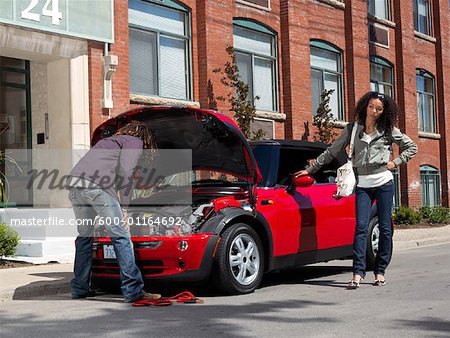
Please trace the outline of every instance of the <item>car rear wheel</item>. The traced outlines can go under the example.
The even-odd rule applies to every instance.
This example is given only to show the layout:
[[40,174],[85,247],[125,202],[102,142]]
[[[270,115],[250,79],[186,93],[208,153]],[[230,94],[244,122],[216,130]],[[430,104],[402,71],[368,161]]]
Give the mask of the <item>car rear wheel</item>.
[[259,236],[251,227],[246,224],[238,223],[225,230],[222,235],[217,251],[215,260],[213,276],[214,281],[217,288],[224,292],[232,294],[243,294],[253,292],[259,285],[262,279],[264,268],[264,251]]

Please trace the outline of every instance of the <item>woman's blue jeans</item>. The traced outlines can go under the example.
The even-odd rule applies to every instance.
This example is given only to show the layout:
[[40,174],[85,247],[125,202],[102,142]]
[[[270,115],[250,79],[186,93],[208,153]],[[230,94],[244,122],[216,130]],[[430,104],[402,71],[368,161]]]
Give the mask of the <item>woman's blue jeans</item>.
[[87,294],[90,287],[92,264],[92,252],[94,221],[97,215],[102,218],[111,239],[120,269],[121,285],[121,289],[125,299],[132,300],[137,298],[143,294],[143,287],[144,285],[141,273],[135,262],[133,246],[128,229],[122,225],[123,214],[120,204],[112,195],[100,188],[93,189],[81,188],[70,188],[69,195],[73,208],[77,224],[79,234],[75,242],[76,246],[74,269],[74,277],[70,283],[72,296],[79,297]]
[[368,227],[370,221],[371,209],[373,202],[376,201],[377,207],[377,213],[380,231],[378,250],[375,261],[374,270],[374,274],[380,274],[384,275],[392,255],[392,234],[391,216],[393,200],[394,187],[393,180],[379,187],[373,188],[356,188],[356,225],[353,249],[353,273],[365,277]]

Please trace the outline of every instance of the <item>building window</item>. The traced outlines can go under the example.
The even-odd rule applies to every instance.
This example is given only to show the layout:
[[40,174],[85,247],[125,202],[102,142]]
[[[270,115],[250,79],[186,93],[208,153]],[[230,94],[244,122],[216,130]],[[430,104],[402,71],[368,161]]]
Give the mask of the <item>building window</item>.
[[419,32],[427,35],[432,36],[431,15],[430,0],[414,0],[414,29]]
[[260,97],[254,101],[255,109],[267,111],[278,111],[277,68],[276,36],[274,32],[256,22],[247,20],[235,19],[234,22],[233,32],[234,46],[237,66],[239,67],[239,73],[243,81],[249,85],[249,98]]
[[386,61],[378,57],[372,56],[370,60],[370,82],[371,90],[386,94],[393,98],[394,97],[393,72],[393,66]]
[[387,20],[391,20],[390,5],[390,0],[369,0],[367,1],[368,9],[368,13],[376,17],[381,18]]
[[330,106],[333,116],[337,120],[344,121],[343,96],[343,85],[342,62],[342,52],[330,44],[320,41],[313,40],[310,44],[310,58],[311,76],[312,104],[313,112],[315,115],[320,102],[321,93],[325,89],[329,90],[333,89],[334,91],[331,96],[330,101]]
[[424,165],[420,167],[421,191],[421,206],[429,206],[431,207],[440,205],[440,175],[439,170],[433,167]]
[[419,120],[419,131],[433,133],[437,133],[436,119],[435,96],[435,92],[434,77],[429,73],[423,70],[416,70],[417,96],[417,101]]
[[171,0],[164,0],[164,6],[147,1],[129,0],[129,7],[130,90],[131,93],[144,95],[187,100],[191,99],[190,43],[189,14],[188,9]]

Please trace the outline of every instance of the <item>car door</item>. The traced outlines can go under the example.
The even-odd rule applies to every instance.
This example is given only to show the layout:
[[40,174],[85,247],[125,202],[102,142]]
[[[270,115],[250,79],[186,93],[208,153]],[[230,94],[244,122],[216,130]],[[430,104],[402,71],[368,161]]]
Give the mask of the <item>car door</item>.
[[278,214],[278,235],[279,239],[288,244],[286,250],[292,251],[292,243],[295,242],[296,252],[303,252],[326,249],[347,245],[351,245],[353,241],[355,222],[354,196],[343,198],[337,200],[332,196],[336,191],[336,184],[315,184],[308,187],[297,187],[289,189],[286,187],[277,189],[276,199]]

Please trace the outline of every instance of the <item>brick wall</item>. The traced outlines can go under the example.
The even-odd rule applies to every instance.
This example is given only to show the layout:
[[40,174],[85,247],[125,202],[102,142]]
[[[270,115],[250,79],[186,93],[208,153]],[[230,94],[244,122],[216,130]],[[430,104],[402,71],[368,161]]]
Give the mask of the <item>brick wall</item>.
[[[229,106],[223,102],[214,102],[213,97],[226,95],[227,91],[220,83],[220,74],[213,74],[213,70],[223,66],[227,59],[225,47],[233,44],[233,17],[248,18],[261,22],[277,32],[278,44],[278,72],[280,112],[286,114],[286,121],[275,121],[275,137],[300,139],[304,131],[304,123],[309,122],[310,130],[313,134],[310,68],[310,39],[320,39],[334,45],[343,52],[344,102],[346,119],[352,122],[355,103],[370,87],[370,55],[378,55],[394,65],[395,98],[402,109],[399,119],[399,127],[419,144],[419,154],[406,166],[401,166],[400,173],[402,203],[416,206],[420,206],[420,165],[431,165],[441,170],[443,204],[448,206],[448,190],[450,183],[447,170],[450,150],[447,144],[450,122],[450,102],[449,98],[450,86],[450,38],[448,34],[450,22],[448,2],[444,0],[432,0],[434,40],[415,36],[413,21],[413,1],[391,1],[392,22],[381,22],[367,16],[366,1],[345,1],[345,7],[332,1],[304,0],[290,0],[270,1],[270,9],[257,8],[231,0],[187,0],[182,2],[191,9],[193,101],[199,102],[202,108],[216,108],[228,114]],[[115,0],[115,43],[110,46],[110,53],[119,56],[119,65],[113,79],[113,90],[114,108],[110,112],[101,108],[102,93],[103,87],[101,57],[104,51],[104,44],[89,42],[89,71],[91,131],[104,120],[136,105],[130,103],[129,86],[128,27],[128,0]],[[439,135],[419,135],[416,90],[416,68],[424,68],[435,76]],[[376,22],[389,30],[389,49],[368,42],[368,22]]]

